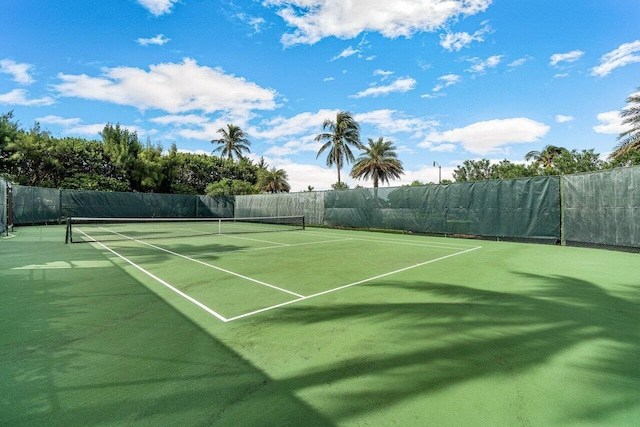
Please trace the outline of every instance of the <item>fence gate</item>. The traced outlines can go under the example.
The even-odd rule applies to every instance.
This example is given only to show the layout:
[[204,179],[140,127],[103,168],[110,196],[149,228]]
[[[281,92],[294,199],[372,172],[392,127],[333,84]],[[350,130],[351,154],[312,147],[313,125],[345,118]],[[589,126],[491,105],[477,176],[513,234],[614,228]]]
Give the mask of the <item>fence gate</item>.
[[11,184],[7,182],[6,185],[7,186],[6,191],[6,217],[7,231],[13,231],[13,195],[12,188]]

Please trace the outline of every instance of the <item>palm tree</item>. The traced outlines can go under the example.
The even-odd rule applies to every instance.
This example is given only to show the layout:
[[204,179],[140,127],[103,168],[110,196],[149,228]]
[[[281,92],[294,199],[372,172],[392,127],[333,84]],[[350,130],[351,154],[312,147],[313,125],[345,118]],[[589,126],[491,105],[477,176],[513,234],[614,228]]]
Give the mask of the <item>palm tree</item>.
[[610,158],[618,158],[633,150],[640,150],[640,86],[635,93],[631,94],[626,101],[629,105],[621,111],[620,115],[623,119],[621,123],[630,125],[630,127],[627,131],[620,133],[617,139],[619,142],[610,156]]
[[287,180],[288,178],[285,170],[272,167],[270,170],[266,169],[259,170],[257,186],[260,191],[265,192],[273,193],[286,192],[290,192],[290,186]]
[[558,147],[551,145],[546,145],[542,151],[536,151],[536,150],[528,152],[525,156],[526,161],[533,160],[534,167],[541,165],[547,170],[553,169],[553,163],[563,152],[568,151],[562,147]]
[[216,132],[222,135],[222,138],[218,139],[213,139],[210,143],[219,145],[213,150],[213,153],[221,152],[222,157],[226,157],[231,161],[235,155],[236,156],[241,159],[243,151],[250,152],[249,147],[252,143],[248,140],[247,135],[241,128],[231,124],[227,124],[227,129],[221,128]]
[[345,162],[354,162],[355,158],[350,148],[352,146],[362,150],[365,147],[360,143],[359,126],[350,113],[342,111],[337,114],[335,122],[327,118],[323,123],[323,130],[328,131],[320,134],[315,137],[315,141],[326,141],[321,147],[317,154],[317,159],[325,150],[329,149],[326,162],[327,166],[331,166],[336,165],[338,174],[338,183],[341,182],[340,172],[342,167]]
[[372,179],[374,188],[378,187],[379,181],[389,183],[389,180],[399,178],[404,172],[402,164],[394,150],[396,149],[392,141],[384,141],[384,137],[380,137],[377,141],[373,141],[370,137],[368,140],[369,146],[364,148],[364,153],[356,161],[351,172],[351,176],[356,179]]

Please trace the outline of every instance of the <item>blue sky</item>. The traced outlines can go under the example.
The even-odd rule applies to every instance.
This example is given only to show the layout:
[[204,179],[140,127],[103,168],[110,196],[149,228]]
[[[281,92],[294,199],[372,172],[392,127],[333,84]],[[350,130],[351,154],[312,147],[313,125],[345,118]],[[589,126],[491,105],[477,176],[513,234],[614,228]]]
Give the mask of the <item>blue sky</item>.
[[[4,0],[0,47],[0,112],[14,111],[14,117],[27,129],[36,121],[56,136],[73,136],[94,139],[106,123],[118,123],[138,133],[140,139],[169,148],[174,142],[180,150],[210,153],[217,129],[231,122],[250,134],[252,157],[287,171],[293,191],[326,189],[338,179],[336,171],[325,166],[325,157],[315,158],[320,145],[312,140],[322,129],[322,122],[342,110],[351,112],[360,124],[362,141],[382,137],[394,141],[407,174],[393,186],[417,181],[437,183],[438,169],[432,163],[441,164],[443,178],[449,178],[454,168],[466,159],[481,159],[522,161],[526,153],[551,144],[573,149],[591,149],[607,157],[623,128],[618,115],[627,97],[640,86],[640,5],[637,0],[351,0],[265,0],[261,1],[157,0],[66,1]],[[371,182],[346,180],[348,184],[370,186]]]

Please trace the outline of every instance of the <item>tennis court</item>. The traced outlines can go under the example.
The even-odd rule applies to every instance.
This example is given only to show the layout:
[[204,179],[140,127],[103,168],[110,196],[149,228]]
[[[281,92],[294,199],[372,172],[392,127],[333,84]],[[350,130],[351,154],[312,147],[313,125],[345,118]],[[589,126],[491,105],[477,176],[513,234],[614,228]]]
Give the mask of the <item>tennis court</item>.
[[[100,241],[64,245],[66,226],[19,227],[0,242],[0,306],[5,320],[1,339],[0,424],[7,425],[520,425],[639,425],[640,421],[640,288],[638,254],[567,247],[291,226],[281,233],[264,227],[223,232],[220,223],[207,235],[170,236],[174,229],[193,230],[194,223],[159,226],[158,233],[132,233],[126,224],[77,225],[73,239]],[[97,228],[110,237],[94,239]]]

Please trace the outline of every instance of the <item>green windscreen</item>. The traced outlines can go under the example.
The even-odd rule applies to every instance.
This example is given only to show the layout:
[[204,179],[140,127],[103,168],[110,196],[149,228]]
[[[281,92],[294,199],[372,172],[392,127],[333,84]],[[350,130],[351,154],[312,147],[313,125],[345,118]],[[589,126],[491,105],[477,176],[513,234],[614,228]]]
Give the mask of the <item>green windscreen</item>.
[[556,242],[560,237],[560,197],[558,176],[525,179],[499,180],[438,185],[384,188],[266,195],[237,196],[235,215],[239,217],[304,214],[307,224],[339,227],[400,230],[421,233],[468,235],[520,239],[534,239],[539,241]]
[[324,207],[325,192],[303,192],[299,193],[285,193],[235,196],[235,217],[250,217],[277,216],[304,215],[306,221],[310,224],[320,225],[324,224],[325,205]]
[[640,167],[626,167],[612,170],[563,177],[563,221],[564,227],[563,240],[569,245],[581,245],[612,246],[632,248],[640,248]]
[[439,185],[370,189],[328,192],[325,197],[325,221],[327,225],[361,228],[377,228],[402,230],[421,233],[452,234],[556,241],[560,238],[559,179],[554,177],[484,181]]
[[63,190],[61,196],[62,212],[65,217],[100,217],[155,218],[206,217],[233,217],[233,198],[216,198],[205,196],[164,194],[154,193],[132,193],[70,190]]
[[32,187],[16,185],[12,187],[13,193],[13,222],[16,224],[34,224],[59,222],[61,218],[60,197],[60,189]]

